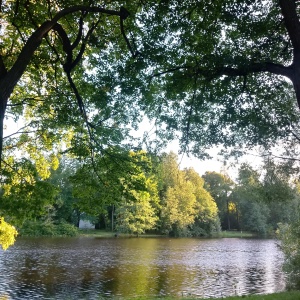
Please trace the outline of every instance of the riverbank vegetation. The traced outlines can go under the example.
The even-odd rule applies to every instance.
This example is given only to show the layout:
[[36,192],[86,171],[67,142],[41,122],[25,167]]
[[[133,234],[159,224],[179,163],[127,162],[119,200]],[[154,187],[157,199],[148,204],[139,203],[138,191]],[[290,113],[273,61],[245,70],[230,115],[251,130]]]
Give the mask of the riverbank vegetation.
[[36,220],[32,221],[28,220],[22,224],[22,226],[19,231],[20,236],[37,236],[35,237],[42,236],[74,236],[78,235],[78,229],[72,224],[66,223],[68,222],[63,221],[59,223],[55,223],[49,220],[47,221],[40,220]]
[[[206,172],[202,177],[191,168],[182,170],[179,169],[177,156],[173,153],[165,154],[158,156],[149,155],[145,152],[129,152],[124,158],[123,170],[119,170],[117,165],[107,159],[103,158],[97,165],[98,169],[93,168],[89,163],[78,165],[75,160],[69,159],[61,160],[59,168],[50,175],[46,183],[56,191],[47,203],[42,202],[36,209],[40,212],[33,215],[32,221],[28,220],[20,222],[20,235],[74,235],[79,224],[84,219],[90,226],[117,234],[141,235],[146,233],[160,235],[190,237],[201,237],[212,236],[217,237],[274,236],[279,224],[290,224],[298,219],[297,211],[300,200],[297,182],[290,183],[289,178],[280,165],[276,165],[273,161],[267,160],[262,170],[256,170],[245,164],[240,167],[237,180],[233,181],[226,173]],[[22,216],[19,210],[15,217],[12,210],[13,200],[7,203],[7,213],[16,220],[25,220],[26,210]],[[105,183],[97,176],[105,171],[109,162],[113,173],[106,175]]]

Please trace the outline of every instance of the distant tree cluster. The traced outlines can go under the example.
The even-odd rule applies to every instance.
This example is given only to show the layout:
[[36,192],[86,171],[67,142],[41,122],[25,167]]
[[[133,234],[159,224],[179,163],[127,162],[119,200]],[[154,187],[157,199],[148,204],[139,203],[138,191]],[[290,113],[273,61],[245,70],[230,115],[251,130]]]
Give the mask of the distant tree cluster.
[[99,158],[97,172],[89,165],[76,166],[71,177],[65,177],[65,172],[70,172],[70,166],[66,165],[54,173],[53,179],[58,176],[67,179],[69,188],[68,196],[64,199],[63,192],[60,197],[60,207],[57,202],[53,219],[64,218],[69,221],[73,220],[74,224],[78,224],[80,216],[87,217],[95,223],[97,228],[100,228],[139,235],[149,231],[176,236],[205,236],[220,230],[217,205],[209,193],[204,188],[204,180],[192,169],[180,170],[177,161],[177,156],[173,153],[150,157],[143,151],[131,152],[126,156],[117,158],[114,152],[114,159],[110,156],[110,167],[107,171],[109,161],[104,157]]
[[291,223],[299,219],[300,192],[299,187],[299,182],[292,179],[293,177],[287,174],[283,166],[277,165],[271,160],[266,160],[260,171],[254,169],[249,164],[242,164],[239,169],[237,181],[233,182],[227,175],[214,172],[206,172],[203,176],[206,188],[211,194],[217,203],[221,225],[223,230],[245,230],[259,233],[260,234],[273,234],[280,223]]
[[236,183],[224,173],[206,172],[202,177],[191,168],[180,170],[177,155],[173,153],[157,155],[151,155],[143,151],[122,152],[117,149],[111,149],[110,155],[96,157],[78,163],[75,159],[63,159],[58,169],[42,183],[52,192],[47,194],[43,188],[32,189],[32,193],[36,198],[34,209],[26,207],[27,192],[20,192],[17,199],[12,199],[9,193],[3,195],[0,209],[11,222],[28,234],[33,229],[30,220],[41,223],[39,231],[53,234],[52,224],[60,225],[73,234],[64,224],[72,224],[78,227],[80,219],[85,219],[95,224],[95,228],[138,235],[148,232],[176,236],[207,236],[218,233],[222,230],[252,231],[262,235],[275,233],[279,223],[290,224],[297,220],[300,201],[299,185],[297,181],[291,182],[291,178],[283,167],[270,160],[266,161],[262,169],[258,171],[246,164],[241,165]]

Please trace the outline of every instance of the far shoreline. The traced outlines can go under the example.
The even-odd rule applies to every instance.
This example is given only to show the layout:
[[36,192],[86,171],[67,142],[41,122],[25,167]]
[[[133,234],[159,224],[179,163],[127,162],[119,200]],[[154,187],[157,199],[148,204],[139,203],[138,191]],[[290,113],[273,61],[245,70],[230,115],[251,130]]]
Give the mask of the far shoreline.
[[184,237],[175,237],[171,236],[152,233],[147,233],[139,235],[126,233],[118,233],[110,231],[95,229],[78,229],[78,235],[83,237],[87,237],[112,238],[130,238],[128,237],[137,238],[198,238],[202,239],[211,238],[274,238],[274,236],[261,236],[255,233],[247,231],[223,231],[217,234],[214,234],[210,236],[206,236],[196,237],[192,236]]

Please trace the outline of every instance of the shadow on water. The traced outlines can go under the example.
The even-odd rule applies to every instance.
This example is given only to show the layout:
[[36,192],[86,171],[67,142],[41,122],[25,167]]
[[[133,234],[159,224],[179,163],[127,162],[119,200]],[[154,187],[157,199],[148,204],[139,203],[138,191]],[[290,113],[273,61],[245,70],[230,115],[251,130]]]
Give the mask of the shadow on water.
[[79,238],[49,238],[19,239],[15,246],[4,252],[0,252],[0,296],[5,296],[9,299],[31,299],[35,298],[50,299],[94,299],[105,296],[111,297],[116,296],[128,297],[137,296],[161,296],[165,295],[174,296],[191,295],[204,297],[267,293],[282,291],[285,287],[284,276],[281,270],[283,257],[274,240],[252,239],[183,239],[155,238],[101,239],[85,237]]

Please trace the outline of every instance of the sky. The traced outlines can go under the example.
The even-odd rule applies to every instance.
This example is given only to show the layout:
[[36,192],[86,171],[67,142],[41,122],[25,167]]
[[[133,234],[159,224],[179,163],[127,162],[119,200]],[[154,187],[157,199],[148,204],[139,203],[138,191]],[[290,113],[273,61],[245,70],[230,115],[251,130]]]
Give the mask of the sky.
[[[224,167],[224,159],[217,154],[221,150],[217,148],[212,148],[209,153],[212,159],[208,160],[201,160],[191,155],[189,156],[186,154],[178,154],[179,150],[179,141],[171,141],[167,147],[164,152],[168,153],[171,151],[178,155],[179,168],[182,169],[192,167],[199,175],[203,175],[207,171],[214,171],[220,173],[226,173],[234,181],[237,177],[240,164],[244,162],[249,163],[252,167],[257,168],[259,167],[262,161],[255,151],[252,155],[246,155],[240,158],[238,162],[233,159],[226,161],[226,165]],[[149,128],[153,128],[154,126],[150,124],[148,120],[144,119],[140,126],[139,130],[135,132],[132,132],[133,136],[136,137],[143,136],[144,132],[149,130]]]
[[[255,168],[259,166],[262,160],[257,156],[253,155],[249,155],[241,158],[239,162],[232,160],[226,162],[226,166],[224,166],[224,162],[223,158],[217,155],[219,149],[213,147],[209,153],[213,158],[209,160],[201,160],[191,155],[183,154],[178,154],[179,150],[179,144],[177,140],[170,142],[164,152],[168,153],[172,151],[178,155],[178,161],[180,170],[181,169],[192,167],[199,175],[203,175],[207,171],[214,171],[220,173],[226,173],[233,180],[237,179],[238,170],[240,163],[244,162],[248,163]],[[4,131],[4,136],[14,133],[18,130],[23,126],[23,122],[14,122],[11,120],[5,122],[6,128]],[[136,137],[142,137],[143,133],[153,127],[146,119],[141,124],[139,130],[131,133]]]
[[[179,167],[181,169],[192,167],[199,175],[203,175],[207,171],[214,171],[220,173],[224,173],[229,176],[232,180],[236,180],[238,175],[238,170],[241,163],[246,163],[250,164],[254,168],[259,168],[263,160],[256,154],[258,153],[253,152],[253,155],[246,155],[242,157],[237,161],[233,158],[225,162],[224,166],[224,159],[220,156],[217,155],[220,149],[216,148],[212,148],[209,154],[214,158],[207,160],[201,160],[191,155],[189,156],[185,154],[184,155],[180,154],[178,155]],[[175,145],[179,143],[171,143],[167,149],[166,152],[172,151],[178,154],[179,147]]]

